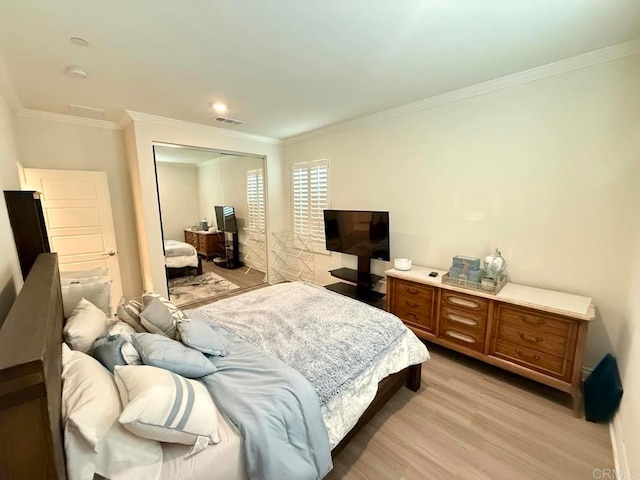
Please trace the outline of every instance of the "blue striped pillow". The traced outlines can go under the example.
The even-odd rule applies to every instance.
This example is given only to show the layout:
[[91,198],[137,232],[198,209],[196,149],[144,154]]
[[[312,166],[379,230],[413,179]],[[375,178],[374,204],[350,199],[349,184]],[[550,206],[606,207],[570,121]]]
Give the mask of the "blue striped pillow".
[[218,411],[204,385],[199,382],[187,379],[168,371],[150,366],[116,366],[114,376],[124,407],[118,421],[131,432],[142,437],[164,442],[194,445],[205,440],[204,444],[220,442],[217,428]]

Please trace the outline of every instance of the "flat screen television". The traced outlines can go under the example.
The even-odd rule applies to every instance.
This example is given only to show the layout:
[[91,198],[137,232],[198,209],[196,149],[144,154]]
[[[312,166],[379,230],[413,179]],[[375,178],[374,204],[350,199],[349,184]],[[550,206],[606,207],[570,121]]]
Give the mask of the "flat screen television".
[[324,210],[324,219],[326,246],[326,250],[355,255],[359,257],[389,261],[390,257],[389,230],[389,212],[375,211],[328,210]]
[[215,210],[217,226],[218,230],[231,233],[238,233],[237,227],[237,223],[234,208],[233,206],[215,206]]

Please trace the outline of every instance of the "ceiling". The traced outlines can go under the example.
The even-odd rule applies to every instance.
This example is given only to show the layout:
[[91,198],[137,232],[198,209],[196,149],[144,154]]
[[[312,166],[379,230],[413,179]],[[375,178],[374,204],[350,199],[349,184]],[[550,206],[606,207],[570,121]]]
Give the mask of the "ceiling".
[[[115,0],[1,0],[0,5],[0,51],[23,107],[66,114],[71,104],[107,109],[106,119],[116,121],[125,109],[278,138],[284,138],[350,119],[398,106],[640,37],[640,0],[324,0],[239,0],[235,1]],[[227,116],[247,122],[233,127],[215,121],[210,103],[223,100],[231,106]],[[64,74],[66,65],[80,65],[91,73],[85,81]],[[77,47],[68,40],[75,36],[89,41],[90,47]]]

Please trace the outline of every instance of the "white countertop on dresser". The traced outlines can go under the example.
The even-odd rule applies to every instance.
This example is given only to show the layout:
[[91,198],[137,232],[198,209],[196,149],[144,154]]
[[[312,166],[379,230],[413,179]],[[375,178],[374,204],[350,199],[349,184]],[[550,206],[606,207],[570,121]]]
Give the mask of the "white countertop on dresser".
[[[595,308],[591,298],[549,290],[516,284],[510,282],[505,285],[498,294],[494,295],[479,291],[467,289],[442,283],[442,276],[447,272],[442,270],[414,265],[410,271],[403,271],[391,269],[384,272],[387,276],[436,286],[442,288],[496,300],[503,302],[532,308],[584,320],[592,320],[595,316]],[[429,273],[434,271],[438,273],[438,277],[429,277]]]

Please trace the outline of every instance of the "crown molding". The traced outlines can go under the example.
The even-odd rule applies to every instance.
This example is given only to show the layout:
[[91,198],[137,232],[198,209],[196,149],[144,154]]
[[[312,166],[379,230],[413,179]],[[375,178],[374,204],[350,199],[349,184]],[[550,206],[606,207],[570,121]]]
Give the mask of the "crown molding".
[[597,64],[640,53],[640,39],[630,41],[583,54],[538,67],[453,91],[445,93],[369,115],[331,125],[290,137],[284,139],[282,143],[288,145],[311,139],[329,135],[349,129],[390,119],[489,93],[553,76]]
[[117,123],[109,121],[88,118],[71,115],[23,108],[17,114],[18,117],[52,121],[62,123],[85,126],[110,130],[121,130]]
[[[118,123],[120,125],[127,125],[132,122],[141,122],[195,131],[212,134],[216,134],[264,143],[277,145],[281,145],[282,141],[279,139],[242,132],[201,124],[195,123],[133,111],[125,110],[125,115]],[[130,117],[128,120],[124,117]]]

